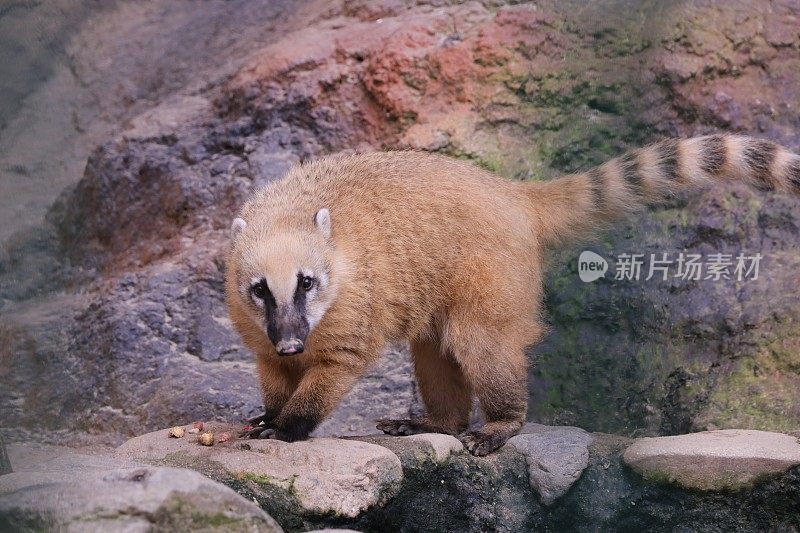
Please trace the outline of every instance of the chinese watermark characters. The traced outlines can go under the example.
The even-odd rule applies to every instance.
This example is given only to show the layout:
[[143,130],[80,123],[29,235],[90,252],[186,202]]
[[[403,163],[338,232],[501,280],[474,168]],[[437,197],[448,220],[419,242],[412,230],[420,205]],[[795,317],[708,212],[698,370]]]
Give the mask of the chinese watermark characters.
[[[706,280],[715,281],[746,281],[758,279],[760,263],[763,257],[760,253],[750,255],[743,252],[736,255],[732,254],[714,253],[706,255],[687,253],[673,253],[663,252],[649,254],[623,253],[617,255],[613,271],[613,279],[622,281],[659,280],[666,281],[672,278],[696,281]],[[609,269],[608,260],[591,251],[583,251],[579,257],[578,270],[581,281],[591,282],[604,276]]]

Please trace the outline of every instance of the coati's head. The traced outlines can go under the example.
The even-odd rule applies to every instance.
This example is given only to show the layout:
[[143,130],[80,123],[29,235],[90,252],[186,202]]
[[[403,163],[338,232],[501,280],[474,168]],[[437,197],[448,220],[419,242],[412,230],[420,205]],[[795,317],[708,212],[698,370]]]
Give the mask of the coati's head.
[[235,275],[236,293],[255,322],[261,326],[280,355],[291,355],[303,353],[308,334],[319,322],[332,303],[335,295],[331,282],[331,270],[333,247],[331,240],[331,222],[329,209],[320,209],[304,228],[259,227],[240,218],[233,220],[232,230],[235,240],[232,252],[237,269],[228,275]]

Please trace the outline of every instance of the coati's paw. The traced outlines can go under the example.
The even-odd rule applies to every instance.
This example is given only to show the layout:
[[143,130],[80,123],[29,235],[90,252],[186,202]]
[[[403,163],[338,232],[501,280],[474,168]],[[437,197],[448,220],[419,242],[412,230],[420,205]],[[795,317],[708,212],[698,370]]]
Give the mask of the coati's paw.
[[244,435],[251,439],[268,439],[279,440],[287,442],[292,442],[296,440],[302,440],[293,437],[290,433],[284,432],[274,427],[264,426],[260,426],[249,431]]
[[463,443],[465,447],[472,455],[479,456],[485,456],[503,446],[510,436],[504,432],[488,432],[480,429],[465,432],[458,435],[458,439]]
[[376,428],[385,433],[394,436],[407,436],[427,431],[423,428],[423,424],[412,419],[382,419],[378,421]]
[[308,430],[301,428],[297,428],[289,429],[278,426],[272,423],[257,426],[254,428],[248,429],[240,434],[240,438],[259,439],[269,439],[280,440],[286,442],[293,442],[307,439],[309,434]]

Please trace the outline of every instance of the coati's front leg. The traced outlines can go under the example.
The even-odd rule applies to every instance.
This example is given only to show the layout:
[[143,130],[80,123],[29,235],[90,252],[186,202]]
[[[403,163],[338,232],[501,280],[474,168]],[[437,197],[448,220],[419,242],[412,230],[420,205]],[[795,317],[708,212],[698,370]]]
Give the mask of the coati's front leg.
[[265,412],[261,415],[248,419],[247,424],[254,427],[240,434],[252,438],[260,438],[263,432],[265,438],[270,434],[272,425],[275,419],[280,413],[296,388],[298,383],[298,377],[291,367],[274,356],[265,355],[257,358],[257,366],[262,396]]
[[296,389],[277,416],[258,437],[261,438],[272,438],[289,442],[306,439],[318,424],[333,411],[364,371],[366,364],[361,361],[350,361],[346,362],[326,360],[309,368],[301,378]]

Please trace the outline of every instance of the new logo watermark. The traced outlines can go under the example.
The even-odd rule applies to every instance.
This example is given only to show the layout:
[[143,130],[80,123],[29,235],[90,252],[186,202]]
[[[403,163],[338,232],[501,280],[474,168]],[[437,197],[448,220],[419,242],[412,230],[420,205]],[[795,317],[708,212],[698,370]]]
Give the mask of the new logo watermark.
[[[718,281],[723,280],[741,281],[758,280],[760,263],[763,256],[759,253],[749,255],[742,252],[736,255],[716,253],[706,255],[700,254],[674,253],[663,252],[649,254],[623,253],[615,255],[613,280],[637,281],[641,280],[648,281],[655,278],[665,281],[672,278],[697,281],[702,280]],[[587,250],[581,253],[578,260],[578,272],[581,280],[588,283],[604,277],[609,268],[609,263],[605,258],[594,252]]]
[[601,256],[594,252],[586,250],[581,253],[579,257],[578,270],[580,279],[584,282],[592,282],[604,276],[608,269],[608,262]]

